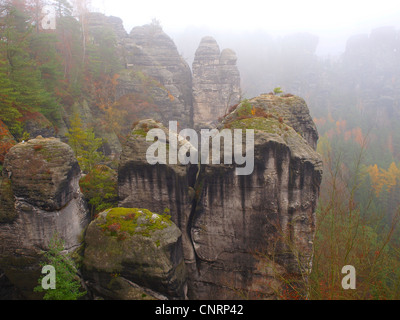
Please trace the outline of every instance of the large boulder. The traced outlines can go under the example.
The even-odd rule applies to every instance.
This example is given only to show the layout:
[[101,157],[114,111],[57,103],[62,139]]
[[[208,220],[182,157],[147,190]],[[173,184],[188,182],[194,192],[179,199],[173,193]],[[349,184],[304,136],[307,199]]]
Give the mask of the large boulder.
[[75,250],[82,244],[84,231],[88,224],[90,219],[87,207],[79,188],[80,168],[71,148],[57,139],[40,137],[14,146],[7,155],[4,163],[2,184],[0,190],[0,266],[8,280],[21,290],[26,298],[34,298],[33,289],[40,276],[39,264],[43,251],[47,251],[51,239],[55,236],[63,240],[65,251],[70,252]]
[[83,267],[85,279],[95,295],[107,299],[129,300],[148,299],[184,299],[186,295],[186,271],[183,259],[181,233],[167,214],[157,214],[145,209],[116,208],[100,213],[97,219],[90,224],[86,236],[86,245],[83,262]]

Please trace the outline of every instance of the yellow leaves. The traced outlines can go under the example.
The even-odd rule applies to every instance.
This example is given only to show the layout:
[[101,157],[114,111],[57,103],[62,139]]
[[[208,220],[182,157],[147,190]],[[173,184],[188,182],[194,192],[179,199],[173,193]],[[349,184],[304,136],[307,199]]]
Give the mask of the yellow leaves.
[[397,181],[400,181],[400,170],[394,162],[393,162],[387,170],[380,168],[380,170],[376,164],[374,166],[370,166],[367,170],[370,176],[373,188],[377,196],[379,196],[385,186],[389,192],[397,185]]
[[332,148],[330,142],[330,141],[327,135],[323,135],[319,140],[317,148],[317,152],[324,156],[324,157],[328,157],[331,152]]
[[111,79],[111,83],[114,89],[115,88],[116,88],[118,84],[118,80],[120,77],[120,75],[118,74],[114,74],[112,78]]

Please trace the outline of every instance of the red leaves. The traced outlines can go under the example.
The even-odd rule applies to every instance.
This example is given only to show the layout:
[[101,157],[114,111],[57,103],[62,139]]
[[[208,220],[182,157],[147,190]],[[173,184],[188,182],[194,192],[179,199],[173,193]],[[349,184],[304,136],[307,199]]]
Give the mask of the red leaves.
[[119,233],[117,232],[121,229],[121,225],[118,223],[114,223],[107,227],[107,230],[111,232],[112,234],[115,233]]
[[3,163],[4,161],[5,156],[8,152],[16,143],[13,139],[10,133],[4,123],[0,120],[0,163]]

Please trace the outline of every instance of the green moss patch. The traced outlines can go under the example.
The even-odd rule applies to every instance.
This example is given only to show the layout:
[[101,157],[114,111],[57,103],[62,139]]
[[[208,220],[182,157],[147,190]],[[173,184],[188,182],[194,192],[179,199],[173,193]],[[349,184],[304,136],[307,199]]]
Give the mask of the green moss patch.
[[114,208],[107,212],[106,220],[105,223],[99,226],[107,235],[118,238],[120,240],[124,240],[130,236],[137,235],[141,235],[149,238],[153,232],[157,230],[162,230],[172,225],[171,216],[167,215],[158,215],[146,209],[126,208]]

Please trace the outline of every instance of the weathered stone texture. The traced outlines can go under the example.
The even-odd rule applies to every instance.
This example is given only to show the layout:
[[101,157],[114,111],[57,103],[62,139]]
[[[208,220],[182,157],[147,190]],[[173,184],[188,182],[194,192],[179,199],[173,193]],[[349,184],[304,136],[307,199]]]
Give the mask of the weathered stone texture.
[[196,52],[193,64],[193,95],[194,121],[197,126],[209,124],[226,114],[229,107],[238,103],[240,99],[241,90],[240,87],[240,74],[236,65],[237,57],[233,50],[229,49],[225,49],[221,52],[219,46],[213,37],[204,37],[201,42]]
[[[118,98],[131,94],[145,94],[148,101],[155,106],[151,112],[151,117],[161,121],[166,124],[169,120],[178,121],[184,126],[192,126],[192,77],[190,67],[179,54],[176,46],[170,37],[164,33],[161,27],[157,25],[152,24],[139,27],[135,27],[125,40],[126,63],[127,69],[121,73],[118,88]],[[145,113],[144,115],[139,114],[139,120],[149,115]],[[142,85],[146,82],[145,86]]]
[[[133,299],[185,299],[186,293],[186,270],[182,253],[181,231],[174,224],[161,216],[144,209],[136,209],[117,208],[101,213],[98,218],[91,223],[86,234],[86,247],[83,262],[84,277],[95,294],[103,298],[128,300]],[[123,239],[111,234],[104,226],[107,222],[107,215],[123,210],[121,218],[124,224],[131,223],[130,229],[135,224],[135,229],[130,233],[123,232]],[[158,228],[151,229],[155,222],[151,219],[163,219]],[[137,221],[125,221],[130,214],[136,215]]]
[[[304,101],[297,97],[283,98],[265,95],[248,101],[251,107],[246,116],[247,105],[242,104],[220,124],[220,128],[255,129],[255,170],[250,176],[236,176],[235,165],[214,165],[202,164],[200,173],[195,177],[198,168],[191,166],[169,165],[171,164],[150,166],[145,159],[146,150],[152,144],[146,141],[143,126],[148,129],[153,128],[155,123],[149,120],[139,124],[132,132],[124,149],[119,170],[120,206],[143,206],[155,211],[170,207],[173,220],[182,232],[183,250],[188,273],[188,298],[193,299],[239,299],[245,297],[253,299],[261,298],[274,299],[285,284],[278,279],[289,276],[295,279],[306,279],[311,269],[312,253],[316,219],[315,214],[322,174],[322,161],[314,149],[318,136]],[[267,116],[256,116],[255,108]],[[159,141],[168,145],[171,138],[166,135],[166,141]],[[299,286],[305,288],[306,283],[300,281]]]
[[82,234],[89,222],[89,216],[86,204],[79,189],[80,168],[71,148],[57,139],[46,139],[39,137],[24,143],[21,143],[12,148],[6,157],[3,170],[3,181],[0,193],[0,201],[8,205],[0,207],[0,265],[8,279],[22,291],[25,296],[29,298],[33,296],[33,287],[37,285],[37,280],[40,274],[38,264],[43,251],[47,250],[50,240],[56,235],[64,241],[65,251],[73,251],[79,247],[83,240]]

